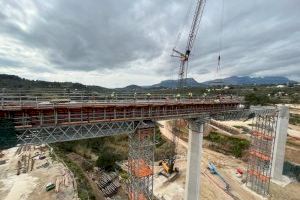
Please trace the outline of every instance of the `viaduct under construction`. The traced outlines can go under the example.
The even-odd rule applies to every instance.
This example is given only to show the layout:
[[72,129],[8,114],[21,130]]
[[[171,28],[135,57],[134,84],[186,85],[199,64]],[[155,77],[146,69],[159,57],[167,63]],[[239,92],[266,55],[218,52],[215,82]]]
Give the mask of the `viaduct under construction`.
[[[1,99],[0,118],[11,120],[18,132],[17,137],[19,142],[25,144],[32,144],[51,143],[123,134],[129,134],[129,144],[128,167],[129,175],[128,194],[129,200],[153,200],[153,178],[155,138],[155,121],[163,120],[185,119],[188,123],[189,135],[188,146],[187,171],[185,187],[185,200],[200,200],[200,167],[202,152],[203,129],[205,123],[209,123],[210,119],[222,120],[241,119],[254,117],[256,122],[251,134],[250,157],[247,172],[247,185],[259,194],[266,195],[269,189],[270,177],[281,179],[284,157],[284,150],[287,132],[288,112],[287,107],[275,108],[258,107],[250,109],[240,108],[241,100],[237,98],[202,98],[182,97],[178,99],[173,97],[140,95],[130,98],[121,96],[109,100],[98,95],[71,95],[53,94],[49,98],[49,91],[34,95],[21,90],[18,96],[14,93],[1,93]],[[180,65],[178,75],[178,88],[184,87],[188,68],[188,63],[201,21],[206,0],[196,0],[195,10],[185,49],[181,52],[174,47],[172,56],[180,58]],[[221,56],[221,38],[218,61],[218,68],[220,68]]]
[[129,134],[129,144],[128,167],[129,174],[128,195],[131,200],[153,199],[153,178],[155,138],[155,123],[159,120],[185,119],[188,123],[189,129],[188,152],[188,161],[185,191],[185,200],[191,200],[200,199],[200,167],[202,152],[203,128],[205,123],[209,123],[210,119],[223,120],[255,118],[256,123],[251,133],[251,141],[250,156],[247,173],[247,185],[253,190],[260,194],[264,195],[268,193],[270,178],[281,179],[288,118],[288,111],[286,107],[277,108],[271,107],[256,107],[249,109],[242,108],[240,99],[232,97],[219,99],[213,98],[182,97],[178,99],[174,97],[137,95],[133,98],[118,96],[118,98],[109,99],[96,95],[70,94],[66,96],[58,93],[49,95],[49,93],[29,94],[25,91],[18,94],[11,92],[1,93],[0,119],[7,119],[13,122],[17,132],[18,143],[25,144],[34,144],[51,143],[109,136],[120,134]]

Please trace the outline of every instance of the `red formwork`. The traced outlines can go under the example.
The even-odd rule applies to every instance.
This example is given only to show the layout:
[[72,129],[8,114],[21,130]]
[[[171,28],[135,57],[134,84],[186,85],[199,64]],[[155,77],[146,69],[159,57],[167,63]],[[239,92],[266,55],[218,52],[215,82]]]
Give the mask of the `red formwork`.
[[15,106],[11,107],[7,106],[1,109],[0,110],[0,118],[9,118],[14,120],[16,127],[29,126],[35,127],[38,126],[44,126],[64,124],[83,123],[90,123],[102,121],[127,120],[142,119],[163,119],[172,116],[180,116],[185,115],[200,114],[204,112],[216,113],[228,110],[236,110],[239,102],[230,101],[226,102],[186,101],[182,102],[178,101],[171,101],[169,102],[146,102],[124,103],[120,102],[110,103],[65,103],[49,105]]

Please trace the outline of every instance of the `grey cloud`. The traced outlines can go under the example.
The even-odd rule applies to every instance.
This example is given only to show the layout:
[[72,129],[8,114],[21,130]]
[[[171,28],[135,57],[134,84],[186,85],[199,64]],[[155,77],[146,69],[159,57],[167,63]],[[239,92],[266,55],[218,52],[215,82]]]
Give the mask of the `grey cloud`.
[[[164,49],[164,45],[161,40],[161,31],[166,31],[168,35],[172,33],[172,22],[165,27],[166,19],[171,21],[171,14],[167,12],[170,5],[177,4],[179,2],[167,1],[149,1],[144,4],[139,1],[88,1],[83,3],[82,1],[66,1],[56,1],[54,8],[48,12],[40,12],[39,18],[29,32],[23,31],[14,24],[7,21],[2,24],[6,30],[2,30],[18,38],[28,45],[35,48],[40,48],[54,65],[59,68],[74,70],[91,70],[105,68],[118,68],[125,67],[133,61],[138,59],[151,60],[160,55]],[[23,12],[20,7],[15,7],[18,11]],[[176,21],[176,17],[172,19]],[[156,7],[160,4],[162,6]]]
[[[112,74],[114,70],[132,68],[137,60],[141,60],[149,67],[148,71],[154,70],[149,75],[169,76],[177,72],[179,63],[168,57],[163,58],[163,63],[154,63],[156,59],[167,52],[171,53],[171,49],[177,36],[178,30],[182,25],[189,3],[184,1],[176,0],[150,0],[140,1],[124,0],[120,1],[114,0],[90,1],[68,0],[54,0],[50,2],[38,1],[32,1],[37,11],[38,16],[34,18],[34,22],[30,24],[30,17],[26,11],[26,6],[17,1],[6,1],[19,15],[10,18],[2,9],[0,13],[0,35],[7,35],[19,40],[29,47],[39,49],[49,63],[45,71],[52,67],[53,69],[85,71],[105,71]],[[286,68],[286,76],[300,77],[300,71],[295,70],[300,64],[300,12],[300,3],[292,0],[281,1],[261,0],[246,1],[234,0],[224,0],[225,4],[222,49],[222,69],[229,75],[251,75],[271,72],[280,73]],[[216,1],[207,1],[205,11],[196,43],[189,64],[190,71],[194,76],[207,74],[216,70],[219,47],[221,0]],[[190,24],[190,20],[181,30],[184,34],[178,44],[179,49],[185,46],[185,41]],[[28,29],[24,30],[17,22],[28,24]],[[5,65],[5,58],[1,58],[0,66]],[[191,19],[193,13],[191,12],[188,19]],[[17,65],[13,63],[9,63],[12,67]]]

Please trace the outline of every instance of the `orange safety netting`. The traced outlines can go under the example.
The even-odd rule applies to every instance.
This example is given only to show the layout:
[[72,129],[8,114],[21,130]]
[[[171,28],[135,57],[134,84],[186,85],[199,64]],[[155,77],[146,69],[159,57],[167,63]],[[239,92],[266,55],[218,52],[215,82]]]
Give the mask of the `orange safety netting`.
[[144,177],[148,176],[153,175],[153,171],[150,167],[150,166],[146,164],[144,160],[140,159],[138,160],[129,160],[129,162],[128,164],[130,168],[133,175],[137,177]]
[[140,200],[147,200],[147,198],[143,195],[145,194],[140,193],[137,195],[137,199],[134,193],[131,192],[127,195],[129,195],[129,200],[137,200],[135,199]]
[[270,177],[268,176],[264,176],[266,175],[261,174],[257,171],[253,170],[248,170],[248,174],[251,175],[253,175],[257,177],[264,182],[265,182],[269,181]]
[[251,150],[250,153],[252,155],[258,157],[263,160],[268,161],[266,160],[270,160],[270,156],[268,156],[259,152],[255,150]]
[[256,137],[260,137],[266,140],[272,140],[273,138],[273,136],[264,134],[260,132],[256,131],[252,131],[252,135]]

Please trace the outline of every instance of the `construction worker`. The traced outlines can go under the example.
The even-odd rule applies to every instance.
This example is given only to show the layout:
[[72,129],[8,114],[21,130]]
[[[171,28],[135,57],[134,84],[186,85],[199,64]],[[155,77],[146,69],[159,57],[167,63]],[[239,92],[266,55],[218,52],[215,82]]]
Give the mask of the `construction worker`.
[[115,92],[112,92],[110,96],[112,101],[113,99],[114,101],[115,96]]
[[181,95],[178,93],[176,96],[176,100],[180,100]]
[[149,101],[151,96],[150,92],[149,94],[148,92],[146,95],[147,97],[148,102]]

